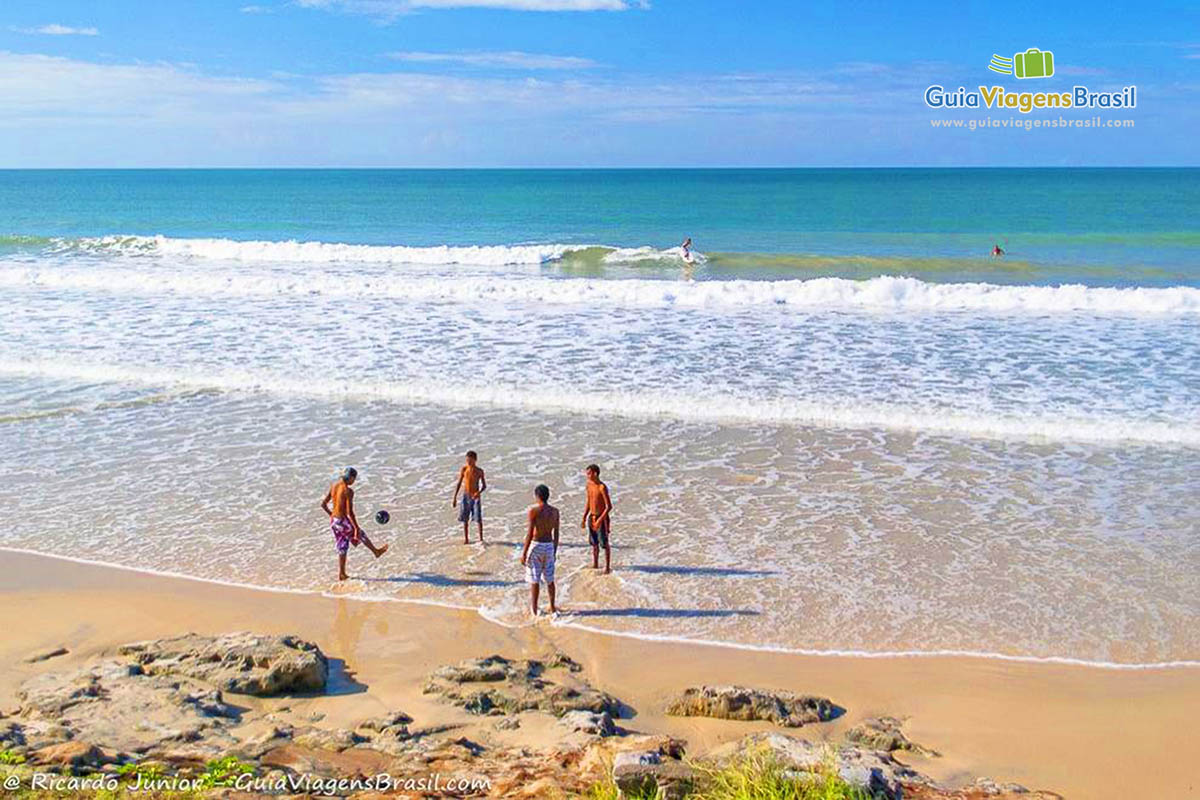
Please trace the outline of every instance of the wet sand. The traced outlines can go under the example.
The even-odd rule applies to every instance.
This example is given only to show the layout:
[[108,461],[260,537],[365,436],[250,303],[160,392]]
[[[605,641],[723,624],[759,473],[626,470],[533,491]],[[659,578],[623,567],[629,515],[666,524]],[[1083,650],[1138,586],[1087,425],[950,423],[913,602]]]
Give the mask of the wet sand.
[[[1200,713],[1200,668],[1121,670],[956,657],[858,658],[768,653],[722,647],[647,641],[538,624],[513,629],[496,625],[471,612],[398,602],[371,602],[319,595],[260,591],[84,564],[0,550],[0,593],[6,610],[5,635],[0,641],[0,709],[11,710],[18,685],[30,675],[78,664],[125,642],[186,632],[215,633],[236,630],[295,633],[318,644],[334,662],[330,695],[289,703],[299,712],[325,713],[329,725],[348,724],[386,710],[403,709],[421,726],[460,721],[474,726],[471,735],[483,742],[540,744],[557,735],[541,715],[530,714],[518,730],[501,732],[421,694],[423,678],[439,665],[489,653],[536,657],[556,646],[583,664],[590,681],[632,706],[636,715],[620,723],[630,730],[668,733],[686,739],[693,755],[769,725],[666,717],[661,710],[672,693],[695,683],[736,683],[825,695],[848,710],[836,721],[791,732],[811,738],[839,739],[847,728],[867,716],[888,714],[905,718],[910,738],[943,753],[942,759],[901,756],[901,761],[952,785],[980,776],[1056,791],[1069,798],[1191,797],[1200,792],[1193,765],[1200,762],[1200,738],[1192,728]],[[63,644],[71,654],[33,665],[22,660],[36,650]]]

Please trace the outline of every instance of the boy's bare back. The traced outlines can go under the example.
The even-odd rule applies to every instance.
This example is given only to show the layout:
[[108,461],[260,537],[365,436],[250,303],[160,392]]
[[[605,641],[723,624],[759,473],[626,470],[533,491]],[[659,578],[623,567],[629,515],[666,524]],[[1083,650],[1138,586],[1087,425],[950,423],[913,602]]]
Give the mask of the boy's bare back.
[[534,528],[534,540],[540,542],[552,542],[554,532],[559,526],[560,516],[557,508],[548,504],[530,508],[528,516],[530,522]]
[[345,481],[339,480],[334,482],[329,491],[329,495],[332,506],[332,516],[344,518],[347,517],[352,506],[353,494],[353,489],[348,486]]

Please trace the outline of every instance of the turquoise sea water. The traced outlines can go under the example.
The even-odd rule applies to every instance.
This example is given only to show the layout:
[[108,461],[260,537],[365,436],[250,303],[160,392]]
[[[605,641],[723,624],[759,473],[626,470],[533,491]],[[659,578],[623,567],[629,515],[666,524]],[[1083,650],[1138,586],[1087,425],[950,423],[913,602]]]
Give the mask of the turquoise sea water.
[[[711,257],[705,277],[738,276],[912,274],[935,281],[955,281],[981,275],[1001,283],[1079,282],[1089,285],[1200,285],[1200,233],[1194,224],[1200,203],[1200,169],[810,169],[804,170],[70,170],[0,171],[0,250],[37,243],[25,237],[80,237],[127,234],[279,241],[290,239],[373,245],[508,245],[526,242],[668,247],[688,236]],[[998,241],[1010,254],[1001,264],[986,255]]]
[[[335,591],[462,606],[507,626],[527,623],[517,555],[531,486],[545,481],[569,518],[581,511],[583,464],[600,462],[615,497],[613,576],[591,574],[581,533],[567,530],[558,573],[567,614],[556,622],[625,634],[710,640],[736,646],[865,653],[961,652],[1130,666],[1200,661],[1200,244],[1200,169],[420,171],[0,171],[0,452],[0,504],[22,510],[0,530],[0,545],[238,583],[326,592],[334,572],[331,539],[317,505],[335,468],[357,465],[364,513],[387,507],[393,523],[370,533],[396,544],[378,563],[351,555],[352,581]],[[463,450],[477,449],[490,480],[485,512],[491,545],[465,548],[447,503]],[[688,260],[677,246],[688,235],[697,250]]]

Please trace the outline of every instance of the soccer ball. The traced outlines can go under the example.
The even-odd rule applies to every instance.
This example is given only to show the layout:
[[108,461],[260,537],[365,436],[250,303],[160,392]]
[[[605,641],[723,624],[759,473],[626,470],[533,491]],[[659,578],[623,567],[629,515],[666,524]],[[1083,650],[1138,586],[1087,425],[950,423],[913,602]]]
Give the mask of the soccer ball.
[[390,517],[389,513],[385,510],[380,510],[375,514],[375,519],[378,524],[383,525],[388,524]]

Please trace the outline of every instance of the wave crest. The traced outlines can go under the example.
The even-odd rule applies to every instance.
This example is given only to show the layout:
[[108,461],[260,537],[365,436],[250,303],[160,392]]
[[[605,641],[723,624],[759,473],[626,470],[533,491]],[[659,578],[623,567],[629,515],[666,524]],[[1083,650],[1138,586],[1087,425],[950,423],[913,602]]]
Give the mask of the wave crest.
[[585,245],[545,244],[412,247],[400,245],[374,245],[331,243],[318,241],[243,241],[220,238],[174,238],[162,236],[111,236],[55,240],[54,250],[117,255],[163,255],[203,259],[255,262],[317,263],[399,263],[441,265],[497,265],[539,264],[559,259],[568,251],[583,249]]
[[933,283],[909,277],[877,277],[862,281],[839,278],[687,281],[637,278],[605,279],[535,276],[475,275],[463,280],[389,273],[377,274],[322,272],[179,270],[107,265],[100,267],[37,266],[0,268],[0,286],[140,294],[221,295],[251,297],[310,295],[433,302],[486,303],[605,304],[622,307],[738,308],[767,306],[803,309],[854,309],[891,312],[1078,313],[1105,315],[1188,315],[1200,313],[1200,289],[1189,287],[1147,288],[1088,287],[1083,285],[1015,286],[980,283]]
[[1111,444],[1132,443],[1190,448],[1200,448],[1200,427],[1172,423],[1107,417],[1073,418],[1054,415],[1007,415],[932,407],[924,408],[854,402],[757,398],[714,393],[700,398],[689,392],[578,392],[550,386],[523,387],[503,385],[448,385],[440,382],[368,380],[314,384],[311,380],[263,371],[226,371],[196,372],[192,370],[50,360],[32,361],[0,359],[0,375],[31,378],[126,383],[191,390],[244,391],[327,400],[361,399],[462,408],[487,407],[539,412],[562,412],[610,415],[639,419],[665,417],[690,421],[892,431],[1003,440],[1080,441]]

